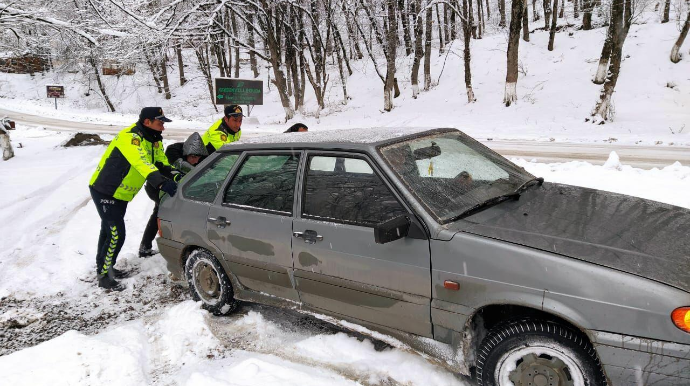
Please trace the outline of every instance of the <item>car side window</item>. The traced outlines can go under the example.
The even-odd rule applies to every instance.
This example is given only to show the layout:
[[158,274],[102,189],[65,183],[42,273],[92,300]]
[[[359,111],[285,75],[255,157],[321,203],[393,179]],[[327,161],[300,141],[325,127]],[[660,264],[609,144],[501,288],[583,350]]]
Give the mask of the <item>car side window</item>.
[[292,214],[294,191],[299,160],[299,155],[250,155],[243,163],[224,194],[223,204],[262,209]]
[[376,224],[407,213],[405,209],[398,201],[383,181],[364,159],[348,157],[322,156],[310,156],[307,168],[303,202],[302,217],[371,227]]
[[230,171],[239,157],[239,154],[227,154],[218,158],[208,167],[196,176],[194,180],[190,183],[185,185],[183,192],[184,197],[197,201],[209,202],[213,202],[221,186],[226,179]]

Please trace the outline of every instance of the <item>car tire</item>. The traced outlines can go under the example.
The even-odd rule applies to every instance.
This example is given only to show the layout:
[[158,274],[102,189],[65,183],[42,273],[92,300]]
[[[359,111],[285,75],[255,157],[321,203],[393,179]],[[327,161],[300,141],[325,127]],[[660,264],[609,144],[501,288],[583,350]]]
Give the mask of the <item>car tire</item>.
[[231,283],[227,274],[218,261],[210,252],[203,250],[195,250],[190,255],[185,264],[185,272],[192,298],[196,301],[202,301],[202,307],[215,315],[226,315],[234,311],[238,306],[238,301],[234,299],[234,294]]
[[503,324],[491,330],[479,346],[477,353],[476,377],[479,386],[607,386],[607,381],[595,349],[584,334],[555,322],[534,320],[520,320]]

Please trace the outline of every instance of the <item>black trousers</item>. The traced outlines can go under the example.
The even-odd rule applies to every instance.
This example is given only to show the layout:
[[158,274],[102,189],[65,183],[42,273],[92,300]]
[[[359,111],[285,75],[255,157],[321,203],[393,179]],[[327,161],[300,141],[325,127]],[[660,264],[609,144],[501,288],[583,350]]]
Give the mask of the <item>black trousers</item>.
[[140,244],[140,248],[148,249],[152,249],[152,244],[154,240],[158,230],[157,220],[159,204],[160,200],[159,195],[159,190],[153,187],[147,183],[145,186],[145,190],[149,198],[155,203],[153,211],[149,219],[145,229],[143,233],[142,239]]
[[97,191],[90,187],[91,195],[101,220],[101,226],[97,249],[96,260],[96,271],[98,275],[104,275],[108,273],[109,269],[115,265],[117,257],[124,243],[126,236],[124,218],[128,202],[105,195]]

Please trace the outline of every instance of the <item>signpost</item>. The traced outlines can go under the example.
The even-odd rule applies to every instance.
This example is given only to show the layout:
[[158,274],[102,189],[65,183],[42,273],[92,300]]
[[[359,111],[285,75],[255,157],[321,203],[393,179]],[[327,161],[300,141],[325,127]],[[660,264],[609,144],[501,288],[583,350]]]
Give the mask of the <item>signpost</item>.
[[248,115],[251,115],[251,106],[258,105],[263,105],[263,80],[252,80],[223,78],[215,78],[215,104],[226,105],[235,104],[248,106]]
[[46,87],[47,93],[47,97],[50,98],[55,98],[55,107],[57,111],[57,98],[64,98],[64,86],[60,85],[47,85]]

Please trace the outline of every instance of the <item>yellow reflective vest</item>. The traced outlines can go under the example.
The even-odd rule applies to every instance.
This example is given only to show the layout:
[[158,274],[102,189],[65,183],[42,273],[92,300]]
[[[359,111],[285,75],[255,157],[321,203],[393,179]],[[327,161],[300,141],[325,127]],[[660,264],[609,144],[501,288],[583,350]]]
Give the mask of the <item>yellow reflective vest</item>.
[[223,123],[223,119],[222,118],[216,122],[206,131],[202,137],[202,140],[207,149],[210,154],[219,149],[225,144],[239,140],[241,136],[241,129],[233,134],[230,131]]
[[138,124],[134,124],[119,132],[110,144],[101,159],[89,183],[93,189],[103,194],[108,195],[120,200],[131,201],[147,180],[157,188],[166,179],[158,169],[171,170],[160,139],[153,139],[145,134],[143,127]]

